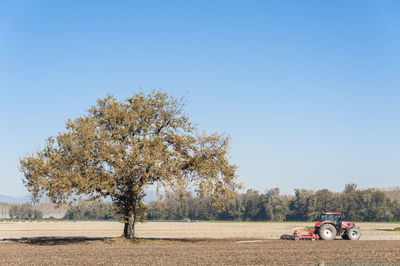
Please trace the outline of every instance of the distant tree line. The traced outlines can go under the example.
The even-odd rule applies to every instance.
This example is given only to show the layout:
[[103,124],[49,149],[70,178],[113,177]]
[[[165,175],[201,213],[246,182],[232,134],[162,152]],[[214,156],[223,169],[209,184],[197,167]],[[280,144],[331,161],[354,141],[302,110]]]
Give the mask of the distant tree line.
[[[359,221],[400,221],[400,188],[386,190],[374,189],[357,189],[356,184],[347,184],[342,192],[334,192],[324,189],[316,191],[304,189],[295,189],[295,195],[281,195],[278,188],[267,190],[262,193],[256,190],[249,189],[244,193],[235,194],[233,200],[223,209],[214,206],[212,197],[199,197],[187,192],[181,200],[171,194],[165,194],[160,198],[145,205],[147,220],[183,220],[187,218],[193,220],[224,220],[247,221],[313,221],[321,211],[334,211],[342,213],[345,219]],[[58,218],[73,220],[122,220],[113,203],[100,200],[91,201],[87,200],[81,200],[70,205],[61,207],[66,211],[57,213],[54,205],[47,203],[42,203],[38,205],[33,205],[29,203],[21,204],[10,204],[0,203],[0,218],[27,219],[37,219],[48,218],[50,214],[58,214]]]
[[46,200],[37,204],[32,204],[28,202],[22,204],[12,203],[0,203],[0,219],[12,219],[33,220],[37,220],[50,218],[54,218],[58,219],[63,218],[67,210],[67,206],[61,206],[57,207],[56,205],[51,203]]
[[187,218],[194,220],[226,220],[249,221],[310,221],[316,219],[321,211],[333,211],[340,212],[347,220],[364,221],[400,221],[400,203],[392,195],[399,195],[393,191],[387,192],[377,189],[371,189],[359,190],[355,184],[347,184],[343,192],[338,193],[323,189],[316,191],[301,189],[296,189],[294,196],[281,195],[278,188],[267,190],[263,193],[251,189],[242,194],[237,194],[232,202],[228,204],[228,207],[224,210],[213,207],[211,198],[202,198],[194,197],[191,193],[187,193],[183,199],[179,200],[170,195],[166,195],[162,200],[154,201],[148,205],[147,216],[148,220],[180,220]]
[[63,219],[70,220],[115,220],[121,218],[117,214],[117,210],[114,205],[110,202],[105,202],[101,200],[92,201],[86,200],[82,200],[72,205],[67,211]]
[[39,220],[43,218],[43,215],[41,211],[37,209],[32,205],[30,203],[18,204],[0,203],[0,218],[4,219],[5,218],[12,219],[33,220]]
[[11,206],[10,211],[10,218],[20,219],[33,220],[39,220],[43,218],[43,216],[42,212],[34,208],[31,204],[27,203],[24,204]]
[[85,220],[118,220],[120,217],[116,215],[116,210],[113,204],[109,202],[105,202],[101,200],[94,201],[82,200],[69,205],[65,205],[57,207],[53,204],[46,201],[38,204],[32,204],[28,202],[23,204],[4,203],[0,203],[0,219],[36,220],[47,219]]

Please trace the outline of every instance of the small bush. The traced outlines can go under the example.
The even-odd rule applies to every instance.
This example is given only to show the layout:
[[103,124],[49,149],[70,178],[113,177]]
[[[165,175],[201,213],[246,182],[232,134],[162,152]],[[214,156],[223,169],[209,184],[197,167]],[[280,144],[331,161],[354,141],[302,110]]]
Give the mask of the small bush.
[[400,231],[400,227],[396,227],[393,231]]

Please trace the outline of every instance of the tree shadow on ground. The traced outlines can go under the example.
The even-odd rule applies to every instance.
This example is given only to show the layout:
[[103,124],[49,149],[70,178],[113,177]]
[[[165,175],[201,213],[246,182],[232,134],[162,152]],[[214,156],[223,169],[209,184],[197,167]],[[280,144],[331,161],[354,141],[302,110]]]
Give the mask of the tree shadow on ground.
[[66,245],[75,244],[89,244],[90,242],[99,241],[106,244],[131,243],[131,244],[147,242],[168,241],[193,243],[197,242],[206,241],[210,239],[202,239],[180,238],[138,238],[131,240],[125,239],[121,237],[31,237],[29,238],[7,238],[0,240],[0,242],[10,242],[42,246]]
[[29,238],[9,238],[3,239],[0,243],[3,242],[10,242],[27,244],[34,245],[57,245],[78,244],[87,243],[93,241],[103,241],[107,238],[99,238],[79,237],[33,237]]

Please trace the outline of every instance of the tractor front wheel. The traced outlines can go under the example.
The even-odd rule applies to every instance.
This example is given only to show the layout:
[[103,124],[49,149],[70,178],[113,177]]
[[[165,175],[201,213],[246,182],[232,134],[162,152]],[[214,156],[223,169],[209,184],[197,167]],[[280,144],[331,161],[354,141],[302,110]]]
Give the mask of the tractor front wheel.
[[320,238],[323,240],[332,240],[336,237],[337,231],[334,225],[330,224],[326,224],[322,225],[319,231]]
[[355,227],[351,228],[347,231],[347,239],[352,240],[358,240],[360,238],[361,234],[359,229]]

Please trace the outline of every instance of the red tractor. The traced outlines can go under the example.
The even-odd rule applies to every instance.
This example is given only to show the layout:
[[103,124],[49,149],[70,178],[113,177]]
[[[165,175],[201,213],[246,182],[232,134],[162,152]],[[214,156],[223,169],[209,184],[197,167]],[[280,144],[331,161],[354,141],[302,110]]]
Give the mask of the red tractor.
[[322,212],[318,220],[315,224],[314,229],[308,230],[296,230],[292,235],[286,234],[281,236],[281,239],[287,239],[296,240],[305,239],[314,240],[318,239],[327,240],[333,240],[337,236],[339,236],[346,240],[358,240],[361,235],[359,227],[353,222],[343,221],[339,213],[331,212]]

